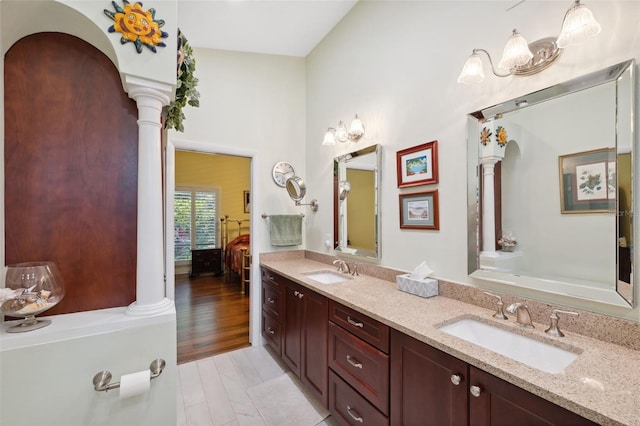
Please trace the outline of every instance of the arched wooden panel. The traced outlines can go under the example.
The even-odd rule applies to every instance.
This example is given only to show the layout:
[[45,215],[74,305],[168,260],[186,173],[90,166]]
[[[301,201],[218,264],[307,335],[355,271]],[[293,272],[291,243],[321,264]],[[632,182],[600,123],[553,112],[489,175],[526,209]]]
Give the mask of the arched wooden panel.
[[39,33],[21,39],[6,53],[4,67],[5,155],[5,239],[7,264],[29,261],[52,260],[58,265],[66,284],[66,295],[62,302],[44,314],[68,313],[128,305],[135,300],[136,261],[137,171],[137,110],[135,102],[124,92],[118,71],[104,54],[79,38],[59,33]]

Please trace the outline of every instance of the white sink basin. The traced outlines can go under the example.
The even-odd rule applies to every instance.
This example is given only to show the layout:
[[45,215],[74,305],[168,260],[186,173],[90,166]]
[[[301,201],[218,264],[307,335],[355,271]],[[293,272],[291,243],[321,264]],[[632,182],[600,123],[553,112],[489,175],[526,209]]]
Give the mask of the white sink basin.
[[578,354],[549,344],[484,323],[473,319],[465,318],[440,328],[441,331],[473,343],[542,371],[553,374],[561,372],[578,358]]
[[319,283],[326,284],[335,284],[343,282],[352,279],[351,277],[343,273],[327,270],[320,271],[316,271],[302,274],[307,277]]

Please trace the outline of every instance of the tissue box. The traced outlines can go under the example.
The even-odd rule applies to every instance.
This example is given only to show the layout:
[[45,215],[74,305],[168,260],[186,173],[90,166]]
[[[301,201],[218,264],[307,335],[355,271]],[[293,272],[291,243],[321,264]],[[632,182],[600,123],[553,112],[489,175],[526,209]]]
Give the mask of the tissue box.
[[422,279],[416,279],[411,277],[411,274],[405,274],[396,276],[397,286],[398,290],[410,293],[426,298],[436,296],[438,295],[438,280],[428,278]]

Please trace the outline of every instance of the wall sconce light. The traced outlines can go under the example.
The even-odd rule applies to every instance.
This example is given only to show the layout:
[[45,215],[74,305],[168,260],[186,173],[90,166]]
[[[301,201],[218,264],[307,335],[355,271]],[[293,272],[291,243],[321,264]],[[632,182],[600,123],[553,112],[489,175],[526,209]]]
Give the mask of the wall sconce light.
[[324,136],[323,145],[328,146],[333,146],[337,140],[344,144],[348,140],[355,142],[359,141],[361,139],[365,132],[364,126],[362,122],[356,114],[350,125],[349,131],[347,131],[346,126],[342,120],[340,120],[336,128],[328,128]]
[[473,49],[472,54],[465,64],[457,82],[468,85],[482,82],[484,78],[483,67],[479,52],[483,52],[488,58],[493,74],[498,77],[506,77],[511,75],[522,76],[532,75],[540,72],[552,65],[559,57],[563,49],[569,46],[581,43],[591,37],[598,35],[602,29],[589,9],[576,0],[568,10],[563,20],[560,35],[556,37],[548,37],[528,44],[522,35],[514,29],[504,49],[502,58],[497,66],[508,73],[499,73],[495,70],[492,59],[487,51],[483,49]]

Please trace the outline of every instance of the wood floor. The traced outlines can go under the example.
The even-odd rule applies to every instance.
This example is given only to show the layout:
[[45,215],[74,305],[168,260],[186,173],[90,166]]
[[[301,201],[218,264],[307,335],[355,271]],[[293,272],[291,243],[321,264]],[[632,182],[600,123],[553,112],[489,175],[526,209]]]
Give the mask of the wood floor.
[[249,346],[249,294],[240,294],[240,281],[237,276],[225,277],[202,276],[190,280],[187,275],[175,275],[175,301],[177,316],[177,360],[179,364],[197,360],[233,350]]

